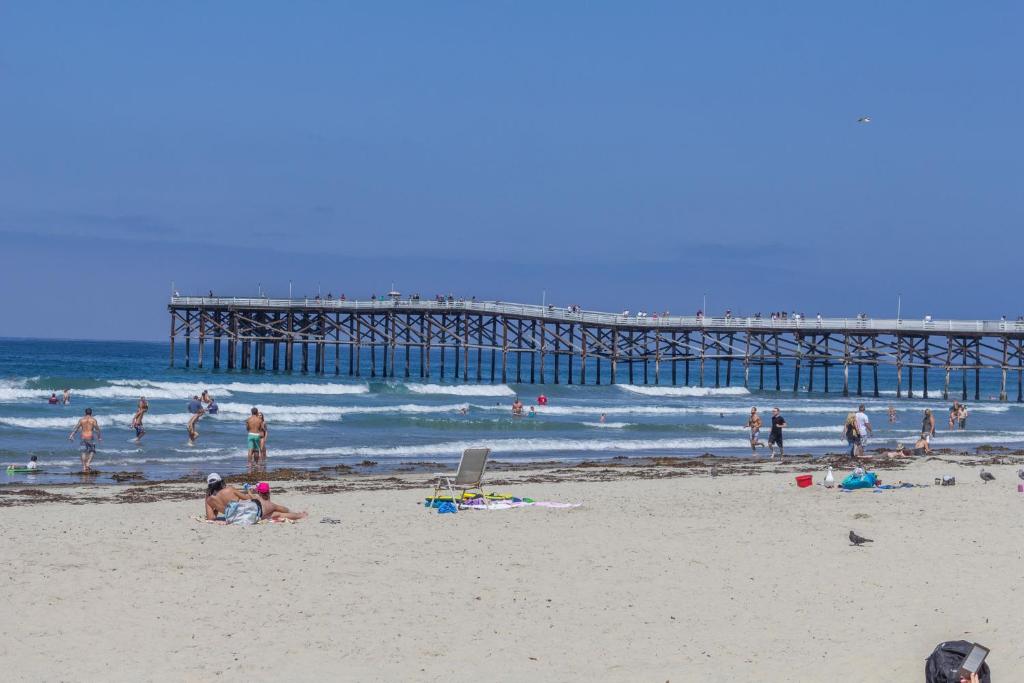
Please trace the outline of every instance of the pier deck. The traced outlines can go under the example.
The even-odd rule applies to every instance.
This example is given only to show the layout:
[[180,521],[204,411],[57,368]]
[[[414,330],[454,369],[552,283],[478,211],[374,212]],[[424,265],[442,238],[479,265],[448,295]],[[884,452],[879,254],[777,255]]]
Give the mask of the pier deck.
[[[791,370],[792,391],[830,391],[830,376],[842,369],[841,394],[864,394],[866,370],[871,374],[870,393],[877,396],[879,366],[895,368],[897,397],[929,396],[929,373],[942,373],[941,396],[950,396],[954,372],[959,376],[961,398],[968,398],[968,375],[973,374],[974,399],[981,398],[981,372],[997,373],[1000,400],[1007,400],[1008,372],[1016,373],[1016,401],[1024,401],[1024,321],[930,320],[838,318],[776,319],[749,317],[639,316],[524,304],[468,300],[381,299],[376,301],[215,297],[172,297],[170,301],[170,363],[176,363],[176,339],[184,341],[184,367],[205,365],[204,351],[210,346],[213,367],[233,369],[346,374],[350,376],[439,378],[497,382],[610,383],[733,386],[735,371],[742,370],[742,387],[782,391],[782,368]],[[296,345],[301,356],[296,368]]]

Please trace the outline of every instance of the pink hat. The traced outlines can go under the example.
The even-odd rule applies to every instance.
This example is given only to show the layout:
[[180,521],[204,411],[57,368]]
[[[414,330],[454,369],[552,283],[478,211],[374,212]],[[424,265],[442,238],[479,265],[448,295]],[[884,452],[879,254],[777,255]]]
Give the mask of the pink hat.
[[256,487],[256,491],[260,494],[270,494],[270,487],[269,483],[265,482],[259,482]]

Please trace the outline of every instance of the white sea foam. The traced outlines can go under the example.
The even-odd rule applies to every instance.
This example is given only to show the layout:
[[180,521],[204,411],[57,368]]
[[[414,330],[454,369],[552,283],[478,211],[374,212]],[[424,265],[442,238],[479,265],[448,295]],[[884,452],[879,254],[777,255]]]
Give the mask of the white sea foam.
[[433,394],[467,396],[515,396],[516,392],[506,385],[449,385],[408,383],[404,386],[411,392],[417,394]]
[[[445,456],[453,458],[467,448],[486,446],[492,449],[493,457],[497,459],[510,458],[529,453],[578,453],[675,451],[684,454],[691,454],[713,450],[745,448],[746,444],[735,439],[701,437],[697,438],[603,440],[599,439],[543,438],[509,439],[500,440],[488,439],[486,443],[455,441],[429,444],[394,446],[348,446],[314,449],[281,449],[274,451],[277,456],[323,457],[327,456],[346,457],[408,458]],[[829,447],[842,448],[846,443],[838,438],[832,439],[796,439],[787,441],[787,446],[800,448]]]
[[364,384],[324,383],[266,383],[231,382],[224,384],[209,383],[198,381],[194,383],[153,381],[137,379],[111,380],[111,385],[136,388],[132,395],[154,390],[171,393],[173,397],[187,398],[200,392],[205,389],[215,396],[229,396],[235,393],[296,395],[356,395],[369,393],[369,387]]
[[746,396],[751,394],[748,389],[741,387],[721,387],[717,388],[697,387],[670,387],[624,384],[626,385],[616,385],[621,389],[633,393],[649,396],[678,397],[704,397],[727,396]]
[[591,427],[613,429],[620,429],[628,426],[632,423],[618,422],[582,422],[582,424]]

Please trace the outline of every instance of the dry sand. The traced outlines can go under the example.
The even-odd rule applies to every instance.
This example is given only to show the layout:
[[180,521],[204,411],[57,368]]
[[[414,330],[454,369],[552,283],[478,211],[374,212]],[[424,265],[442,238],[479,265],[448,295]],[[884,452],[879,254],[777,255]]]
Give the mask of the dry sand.
[[[987,486],[978,479],[979,466],[932,460],[882,474],[883,480],[928,483],[945,472],[957,475],[958,486],[846,493],[793,486],[793,467],[761,465],[758,477],[739,473],[710,476],[706,467],[672,479],[625,467],[600,481],[539,482],[525,473],[502,476],[501,491],[584,504],[572,511],[536,508],[440,515],[418,505],[429,489],[331,491],[331,483],[281,482],[274,490],[282,503],[311,512],[310,521],[239,529],[195,522],[203,503],[179,485],[152,489],[159,502],[71,504],[60,500],[0,508],[5,607],[0,624],[0,668],[4,680],[67,681],[214,680],[299,681],[313,680],[410,681],[448,679],[570,681],[923,681],[923,659],[943,639],[974,639],[993,649],[989,659],[996,681],[1024,680],[1021,523],[1024,495],[1017,493],[1015,464],[989,466],[998,479]],[[48,488],[58,496],[104,501],[124,495],[124,488]],[[866,548],[851,547],[846,536],[850,528],[877,541]],[[413,475],[393,483],[412,487],[427,478]],[[343,520],[337,525],[317,523],[324,516]],[[21,500],[7,489],[5,501]]]

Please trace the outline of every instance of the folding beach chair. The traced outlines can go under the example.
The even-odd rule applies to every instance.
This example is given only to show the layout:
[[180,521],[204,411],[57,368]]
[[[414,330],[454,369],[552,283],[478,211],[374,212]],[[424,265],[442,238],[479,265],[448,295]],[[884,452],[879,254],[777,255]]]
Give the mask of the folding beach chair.
[[[454,474],[435,473],[436,481],[432,500],[436,500],[439,492],[442,488],[447,488],[452,498],[453,503],[458,507],[466,491],[479,490],[486,506],[488,504],[481,481],[490,452],[490,448],[471,448],[465,450],[460,461],[458,472]],[[456,497],[455,489],[461,489],[460,497]]]

